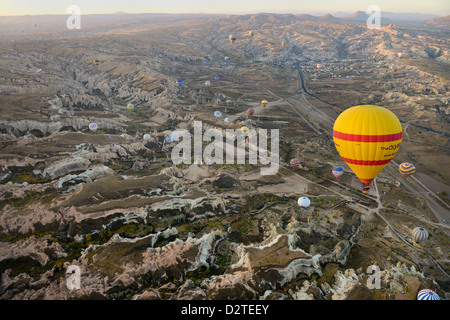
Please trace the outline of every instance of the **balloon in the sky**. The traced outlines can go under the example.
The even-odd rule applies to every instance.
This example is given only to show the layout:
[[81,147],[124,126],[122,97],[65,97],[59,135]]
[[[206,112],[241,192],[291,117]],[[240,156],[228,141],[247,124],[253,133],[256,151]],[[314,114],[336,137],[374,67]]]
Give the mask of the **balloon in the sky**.
[[428,239],[429,234],[428,232],[425,228],[421,227],[417,227],[413,229],[412,234],[413,238],[416,243],[420,243]]
[[214,114],[215,117],[218,118],[221,116],[221,112],[219,111],[215,111]]
[[38,68],[37,67],[36,72],[38,72],[38,73],[42,71],[42,69]]
[[95,60],[94,63],[96,65],[97,65],[101,62],[99,60]]
[[230,121],[230,119],[229,118],[225,118],[224,121],[225,123],[229,123]]
[[249,108],[247,111],[248,114],[251,118],[254,114],[255,110],[253,108]]
[[208,87],[211,85],[210,81],[205,81],[205,86],[209,86]]
[[322,64],[318,63],[320,64],[317,64],[316,68],[317,66],[317,69],[321,69],[322,68]]
[[228,65],[230,63],[227,61],[225,61],[225,64]]
[[253,32],[251,31],[249,31],[249,36],[252,37],[253,37]]
[[127,105],[127,109],[132,110],[134,109],[134,105],[130,103],[130,104]]
[[336,178],[337,179],[343,175],[343,168],[341,167],[335,167],[332,169],[332,173]]
[[230,58],[227,56],[225,56],[224,59],[227,60]]
[[300,163],[299,159],[295,158],[294,158],[290,160],[290,166],[295,169],[300,168]]
[[170,144],[172,141],[171,137],[169,135],[166,139],[166,141]]
[[229,38],[230,42],[234,44],[234,43],[236,39],[236,37],[232,35],[230,35]]
[[261,103],[261,104],[264,108],[268,103],[268,101],[266,100],[262,100]]
[[98,127],[97,123],[90,123],[89,125],[89,129],[94,132],[98,129]]
[[181,86],[183,83],[183,79],[179,78],[177,80],[176,78],[176,83]]
[[300,197],[298,200],[298,204],[301,209],[306,209],[310,206],[310,202],[311,203],[309,198],[305,197]]
[[404,178],[406,178],[414,173],[415,173],[416,169],[414,165],[410,163],[404,162],[399,165],[399,171]]
[[219,75],[215,75],[214,78],[216,80],[217,80],[221,77]]
[[178,141],[179,139],[179,137],[177,133],[176,132],[172,132],[170,135],[171,141]]
[[204,63],[206,64],[208,61],[207,59],[204,59],[203,62]]
[[247,134],[249,130],[249,128],[245,126],[243,126],[242,128],[241,126],[241,131],[243,134]]
[[283,47],[285,46],[285,42],[283,40],[282,43],[281,43]]
[[400,59],[403,55],[403,53],[401,52],[400,53],[399,51],[398,56]]
[[150,140],[151,139],[151,135],[149,134],[144,134],[143,138],[145,139],[143,140]]
[[424,290],[420,290],[417,296],[417,299],[420,300],[440,300],[440,299],[436,292],[433,291],[429,289],[422,289]]
[[334,124],[333,131],[333,138],[337,151],[343,159],[360,180],[367,188],[363,191],[367,191],[372,181],[394,157],[398,150],[402,141],[402,127],[400,122],[393,112],[385,108],[372,105],[361,105],[353,107],[347,109],[339,115]]
[[226,101],[227,105],[232,105],[233,101],[232,103],[232,100],[228,100]]

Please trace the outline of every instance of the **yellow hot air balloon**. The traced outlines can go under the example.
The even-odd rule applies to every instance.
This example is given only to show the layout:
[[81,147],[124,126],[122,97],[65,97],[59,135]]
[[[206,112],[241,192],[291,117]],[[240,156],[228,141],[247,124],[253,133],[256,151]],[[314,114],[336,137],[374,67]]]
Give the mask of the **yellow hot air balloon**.
[[253,37],[253,32],[251,31],[249,31],[249,36],[252,37]]
[[236,37],[232,35],[230,35],[229,38],[230,42],[234,44],[234,43],[236,39]]
[[268,101],[266,100],[262,100],[261,103],[261,104],[264,108],[268,103]]
[[341,113],[336,120],[333,129],[333,137],[337,151],[343,159],[365,186],[363,192],[366,193],[370,185],[373,180],[394,157],[398,150],[402,141],[402,127],[400,122],[394,113],[387,109],[382,107],[371,105],[359,105],[348,109]]

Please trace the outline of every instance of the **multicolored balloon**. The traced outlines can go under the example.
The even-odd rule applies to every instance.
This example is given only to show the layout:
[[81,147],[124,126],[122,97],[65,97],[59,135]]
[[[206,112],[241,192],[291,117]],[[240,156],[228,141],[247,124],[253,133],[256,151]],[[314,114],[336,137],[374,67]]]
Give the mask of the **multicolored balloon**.
[[266,106],[268,103],[268,101],[266,100],[262,100],[261,103],[262,106],[265,107],[266,107]]
[[127,109],[132,110],[134,109],[134,105],[130,103],[130,104],[127,105]]
[[340,114],[334,123],[333,132],[333,139],[337,150],[341,157],[345,161],[360,180],[368,189],[373,180],[394,157],[398,150],[402,141],[402,127],[400,122],[393,112],[385,108],[372,105],[361,105],[349,108]]
[[232,100],[228,100],[226,101],[227,105],[232,105],[233,101]]
[[249,108],[247,111],[248,115],[251,117],[254,115],[255,111],[253,108]]
[[248,33],[250,37],[253,37],[253,33],[254,32],[250,31]]
[[237,38],[233,35],[231,35],[230,34],[229,39],[232,44],[234,44],[234,43],[236,39]]
[[208,87],[211,85],[210,81],[205,81],[205,86],[209,86]]
[[177,80],[176,78],[176,83],[181,86],[183,83],[183,79],[179,78]]
[[148,141],[149,140],[151,139],[151,135],[149,134],[144,134],[143,139]]
[[343,175],[343,168],[341,167],[334,167],[332,170],[332,174],[337,178],[335,179],[339,179],[339,177]]
[[99,65],[100,61],[98,60],[94,60],[94,63],[95,65]]
[[440,300],[440,298],[437,294],[437,293],[429,289],[422,289],[424,290],[420,290],[417,296],[417,299],[420,300]]
[[224,121],[225,123],[229,123],[230,121],[230,119],[229,118],[225,118]]
[[404,162],[406,163],[401,163],[399,166],[399,171],[403,177],[404,178],[406,178],[414,173],[415,173],[416,169],[414,165],[410,163]]
[[98,127],[97,123],[90,123],[89,125],[89,129],[94,132],[98,129]]
[[317,69],[321,69],[322,68],[322,64],[318,63],[320,64],[317,64],[316,68],[317,66]]
[[216,80],[217,80],[221,77],[219,75],[215,75],[214,78]]
[[290,160],[290,166],[295,169],[301,168],[300,167],[300,163],[299,159],[295,158],[294,158]]
[[243,126],[242,128],[241,126],[241,131],[243,134],[247,134],[249,130],[249,128],[245,126]]
[[310,202],[311,203],[309,198],[305,197],[300,197],[298,200],[298,204],[300,208],[304,210],[308,208],[310,206]]
[[427,230],[425,228],[421,227],[417,227],[413,229],[412,234],[414,240],[417,244],[422,242],[428,239],[429,234]]
[[219,111],[215,111],[214,114],[215,117],[218,118],[221,116],[221,112]]

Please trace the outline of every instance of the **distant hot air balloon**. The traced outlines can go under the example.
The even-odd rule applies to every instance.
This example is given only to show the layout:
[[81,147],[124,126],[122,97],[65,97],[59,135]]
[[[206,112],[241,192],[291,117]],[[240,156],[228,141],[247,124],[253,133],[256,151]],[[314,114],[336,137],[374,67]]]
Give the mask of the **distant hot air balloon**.
[[218,118],[221,116],[221,112],[219,111],[215,111],[214,114],[215,117]]
[[310,202],[311,203],[309,198],[305,197],[300,197],[298,200],[298,204],[300,208],[304,210],[305,209],[306,209],[310,206]]
[[208,86],[209,87],[211,83],[209,82],[211,81],[205,81],[205,86]]
[[340,175],[341,177],[343,173],[343,168],[341,167],[334,167],[332,170],[332,174],[337,178],[335,179],[339,179]]
[[248,114],[251,118],[254,114],[255,110],[253,108],[249,108],[247,111]]
[[290,160],[290,166],[295,169],[301,168],[300,167],[300,163],[299,159],[295,158],[294,158]]
[[403,55],[403,53],[401,52],[400,53],[399,51],[398,56],[400,59]]
[[439,296],[433,291],[429,289],[422,289],[424,290],[420,290],[417,296],[417,299],[420,300],[440,300]]
[[230,58],[227,56],[225,56],[224,59],[227,60]]
[[151,139],[151,135],[149,134],[144,134],[143,139],[148,141],[149,140]]
[[227,105],[232,105],[233,101],[232,100],[228,100],[226,101]]
[[166,141],[170,144],[172,141],[171,137],[169,135],[166,139]]
[[225,123],[229,123],[230,121],[230,119],[229,118],[225,118],[224,121]]
[[415,173],[416,169],[414,165],[410,163],[404,162],[406,163],[401,163],[399,166],[399,171],[403,177],[404,178],[406,178],[414,173]]
[[37,73],[40,73],[42,69],[38,68],[36,70]]
[[285,42],[283,41],[282,40],[281,44],[284,48],[285,45]]
[[219,75],[215,75],[214,78],[216,80],[217,80],[221,77]]
[[94,63],[95,65],[99,65],[100,60],[99,62],[99,60],[95,60]]
[[249,36],[252,37],[253,37],[253,32],[251,31],[249,31]]
[[90,123],[89,125],[89,129],[94,132],[98,129],[98,127],[97,123]]
[[209,61],[206,59],[204,59],[203,62],[205,64]]
[[176,132],[172,132],[170,135],[171,141],[178,141],[179,139],[179,137],[177,133]]
[[232,44],[234,44],[234,43],[236,39],[236,37],[232,35],[231,36],[230,34],[229,39]]
[[132,110],[134,109],[134,105],[130,103],[130,104],[127,105],[127,109]]
[[316,68],[317,66],[317,69],[321,69],[322,68],[322,64],[318,63],[320,64],[317,64]]
[[266,107],[266,106],[268,103],[268,101],[266,100],[262,100],[261,103],[262,106],[265,107]]
[[245,126],[243,126],[242,128],[241,126],[241,131],[243,134],[247,134],[249,130],[249,128]]
[[181,86],[183,83],[183,79],[179,78],[177,80],[176,78],[176,83]]
[[373,180],[394,157],[398,150],[402,141],[402,127],[400,122],[393,112],[385,108],[372,105],[361,105],[353,107],[347,109],[339,115],[334,124],[333,131],[333,139],[337,150],[339,154],[365,186],[363,191],[367,192],[370,185]]
[[412,234],[414,240],[417,244],[422,242],[428,239],[429,234],[427,230],[425,228],[421,227],[417,227],[413,229]]
[[227,61],[225,61],[225,64],[228,65],[230,63]]

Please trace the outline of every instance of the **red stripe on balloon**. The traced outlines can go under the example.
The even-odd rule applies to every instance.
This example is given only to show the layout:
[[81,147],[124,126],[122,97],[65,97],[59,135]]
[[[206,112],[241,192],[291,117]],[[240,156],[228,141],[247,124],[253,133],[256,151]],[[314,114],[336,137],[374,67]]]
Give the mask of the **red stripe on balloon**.
[[343,158],[344,161],[349,164],[361,165],[370,166],[384,165],[389,163],[392,159],[393,158],[382,160],[359,160],[353,159]]
[[350,134],[344,133],[334,130],[333,131],[333,137],[339,139],[347,141],[364,142],[389,142],[396,141],[402,139],[402,132],[396,133],[397,134],[381,135],[366,135]]

